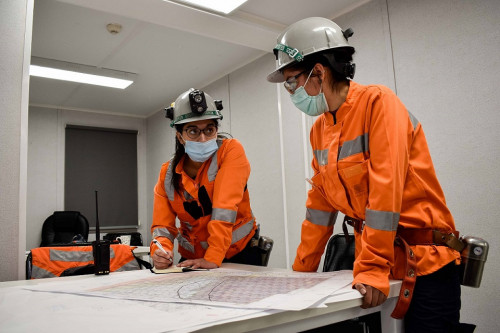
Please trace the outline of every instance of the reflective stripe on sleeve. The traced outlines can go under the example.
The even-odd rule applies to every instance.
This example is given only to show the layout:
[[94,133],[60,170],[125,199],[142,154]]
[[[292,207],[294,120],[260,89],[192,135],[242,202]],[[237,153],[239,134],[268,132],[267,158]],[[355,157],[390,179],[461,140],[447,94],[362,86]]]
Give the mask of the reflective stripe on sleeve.
[[314,155],[320,166],[329,164],[328,163],[328,155],[329,149],[326,149],[322,150],[315,150],[313,151]]
[[319,210],[308,208],[307,207],[306,214],[306,220],[314,224],[324,226],[330,226],[334,225],[338,212],[332,212]]
[[254,222],[254,218],[251,219],[251,220],[247,222],[236,230],[233,230],[231,244],[233,244],[237,242],[245,237],[252,231]]
[[218,208],[213,208],[211,218],[213,220],[219,220],[231,223],[234,223],[236,220],[237,212],[233,210]]
[[408,112],[410,119],[411,122],[413,126],[414,131],[415,130],[419,122],[417,118],[410,112],[408,110]]
[[167,228],[161,227],[153,230],[152,237],[153,239],[159,237],[165,237],[169,239],[173,244],[174,240],[174,236],[169,232]]
[[369,148],[369,137],[368,132],[364,134],[359,136],[352,140],[346,141],[343,144],[339,149],[339,153],[338,160],[340,160],[353,155],[363,152],[368,152]]
[[[231,244],[234,244],[240,240],[244,238],[252,231],[254,222],[254,218],[237,229],[233,230]],[[208,249],[208,242],[204,241],[200,241],[200,244],[203,249]]]
[[172,201],[174,200],[174,191],[175,191],[174,187],[172,183],[173,173],[174,172],[173,167],[173,159],[171,159],[169,165],[167,169],[165,178],[164,182],[164,186],[166,194],[169,200]]
[[[217,158],[217,152],[212,156],[210,165],[208,170],[207,173],[208,180],[211,182],[215,180],[218,171]],[[220,143],[219,146],[220,148]]]
[[[49,257],[51,261],[74,262],[88,262],[94,260],[92,251],[65,251],[53,249],[49,249]],[[115,255],[114,250],[110,247],[110,258],[114,258]]]
[[366,209],[366,220],[365,222],[367,226],[373,229],[387,231],[393,231],[397,230],[397,228],[399,221],[400,215],[399,213]]

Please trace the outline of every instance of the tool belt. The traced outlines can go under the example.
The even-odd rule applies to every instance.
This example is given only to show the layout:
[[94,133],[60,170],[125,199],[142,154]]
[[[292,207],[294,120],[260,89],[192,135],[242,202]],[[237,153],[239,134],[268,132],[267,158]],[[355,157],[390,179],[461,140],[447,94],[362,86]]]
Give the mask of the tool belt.
[[[464,249],[465,245],[459,238],[459,231],[449,231],[426,228],[420,229],[404,228],[400,226],[397,230],[396,237],[394,243],[395,246],[401,247],[405,254],[406,259],[405,270],[406,273],[401,285],[400,294],[396,305],[391,315],[394,319],[402,319],[405,315],[410,305],[417,276],[417,264],[414,252],[409,245],[429,245],[446,246],[460,252]],[[346,224],[351,225],[357,233],[361,233],[364,226],[364,222],[347,216],[344,219],[343,228],[344,234],[348,234]]]

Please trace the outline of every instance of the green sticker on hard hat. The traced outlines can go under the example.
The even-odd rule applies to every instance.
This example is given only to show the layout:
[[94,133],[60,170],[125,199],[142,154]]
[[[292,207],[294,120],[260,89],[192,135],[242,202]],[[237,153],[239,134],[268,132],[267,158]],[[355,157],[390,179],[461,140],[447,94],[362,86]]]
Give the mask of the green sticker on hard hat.
[[277,44],[274,49],[285,53],[289,55],[290,57],[295,59],[297,61],[302,61],[304,57],[303,56],[298,50],[299,49],[288,47],[287,45],[281,44]]

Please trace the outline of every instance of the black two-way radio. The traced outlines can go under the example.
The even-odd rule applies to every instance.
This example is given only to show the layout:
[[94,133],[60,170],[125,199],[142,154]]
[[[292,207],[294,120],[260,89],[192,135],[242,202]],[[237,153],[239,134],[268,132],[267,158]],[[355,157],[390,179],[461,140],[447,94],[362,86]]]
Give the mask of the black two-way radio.
[[97,275],[104,275],[109,274],[110,270],[110,241],[100,239],[100,230],[98,214],[98,191],[95,191],[96,209],[96,241],[92,242],[93,256],[94,257],[95,273]]

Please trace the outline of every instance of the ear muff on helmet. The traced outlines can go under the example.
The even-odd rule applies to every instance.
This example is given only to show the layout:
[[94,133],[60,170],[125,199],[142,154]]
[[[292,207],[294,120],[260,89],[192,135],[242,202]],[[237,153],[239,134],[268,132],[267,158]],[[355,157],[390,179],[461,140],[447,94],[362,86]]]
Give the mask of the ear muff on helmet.
[[179,96],[174,103],[172,103],[170,107],[165,108],[165,117],[172,120],[169,126],[173,127],[177,124],[181,124],[200,120],[211,119],[218,119],[222,121],[223,117],[220,111],[223,110],[222,101],[218,100],[214,100],[207,94],[200,90],[191,88]]

